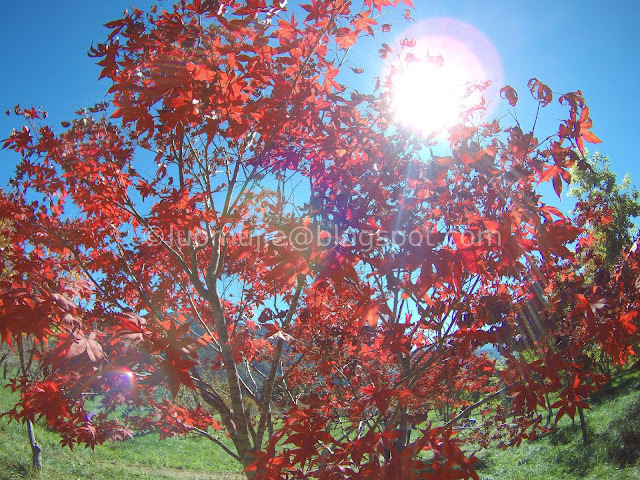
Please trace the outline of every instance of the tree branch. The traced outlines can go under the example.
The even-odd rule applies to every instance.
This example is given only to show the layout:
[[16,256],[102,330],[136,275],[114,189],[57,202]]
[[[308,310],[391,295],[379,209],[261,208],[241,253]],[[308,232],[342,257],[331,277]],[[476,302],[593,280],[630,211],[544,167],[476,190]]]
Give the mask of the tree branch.
[[[254,449],[260,449],[266,426],[267,418],[270,408],[270,404],[280,359],[284,345],[283,339],[278,339],[277,345],[272,359],[271,368],[268,378],[264,386],[264,392],[261,404],[260,418],[258,427],[256,444],[254,445]],[[283,323],[285,329],[291,322],[298,305],[299,300],[305,283],[305,275],[298,275],[298,280],[296,289],[288,311]]]
[[240,462],[240,459],[237,454],[233,453],[230,449],[219,440],[208,433],[202,430],[192,426],[188,426],[189,430],[193,431],[197,433],[202,436],[207,438],[213,442],[225,451],[229,455],[237,461]]
[[445,424],[443,428],[446,429],[451,427],[457,424],[461,419],[466,417],[471,411],[477,408],[491,400],[501,395],[513,387],[511,386],[507,386],[494,393],[471,405],[464,409],[455,417],[446,424]]

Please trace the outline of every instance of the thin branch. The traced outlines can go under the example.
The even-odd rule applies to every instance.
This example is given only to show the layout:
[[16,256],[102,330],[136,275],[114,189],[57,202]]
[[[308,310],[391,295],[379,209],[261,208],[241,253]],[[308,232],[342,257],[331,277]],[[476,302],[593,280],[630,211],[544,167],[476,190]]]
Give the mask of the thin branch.
[[[281,355],[284,345],[284,341],[280,338],[277,343],[271,365],[271,369],[268,378],[264,387],[257,437],[257,443],[261,443],[265,431],[267,416],[269,412],[271,399]],[[305,276],[301,274],[298,277],[297,286],[287,313],[282,325],[284,329],[292,322],[305,282]]]
[[202,436],[207,438],[213,442],[225,451],[229,455],[237,461],[240,462],[239,456],[232,451],[219,440],[208,433],[196,427],[188,426],[187,428],[192,431],[197,433]]
[[195,372],[193,377],[194,383],[199,390],[201,395],[205,402],[214,408],[220,415],[223,422],[229,433],[234,437],[236,433],[236,430],[232,421],[231,422],[232,414],[220,396],[210,385],[203,381],[197,376],[197,372]]
[[464,409],[455,417],[446,424],[442,428],[447,429],[457,424],[460,420],[464,418],[473,410],[477,408],[491,400],[501,395],[513,387],[511,386],[506,386],[498,391],[471,405]]

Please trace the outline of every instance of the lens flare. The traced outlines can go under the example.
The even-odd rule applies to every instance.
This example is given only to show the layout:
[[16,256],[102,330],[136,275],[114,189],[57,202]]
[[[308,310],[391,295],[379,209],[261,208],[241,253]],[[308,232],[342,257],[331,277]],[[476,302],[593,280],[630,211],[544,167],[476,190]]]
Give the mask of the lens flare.
[[111,391],[121,393],[127,398],[134,398],[137,394],[138,386],[136,377],[133,371],[125,367],[114,367],[103,373],[105,381],[110,385]]
[[[491,80],[491,85],[484,93],[484,97],[497,99],[502,79],[502,72],[499,59],[495,49],[484,35],[472,26],[454,19],[432,19],[420,23],[404,32],[402,37],[415,39],[415,46],[403,58],[403,65],[395,71],[392,83],[392,106],[396,121],[408,127],[426,134],[430,133],[438,137],[446,133],[447,129],[459,122],[463,113],[483,103],[483,91],[473,87]],[[485,114],[489,114],[493,104],[490,102]]]

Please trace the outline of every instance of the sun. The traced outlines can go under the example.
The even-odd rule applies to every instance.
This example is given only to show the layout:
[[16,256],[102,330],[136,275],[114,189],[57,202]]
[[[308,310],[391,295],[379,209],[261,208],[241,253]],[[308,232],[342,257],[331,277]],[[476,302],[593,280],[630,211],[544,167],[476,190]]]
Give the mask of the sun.
[[464,108],[468,83],[466,71],[458,66],[421,61],[411,64],[402,71],[394,81],[393,104],[395,118],[398,122],[426,133],[439,133],[457,123],[460,114]]
[[441,138],[447,135],[447,130],[459,122],[463,113],[482,102],[483,92],[474,86],[500,76],[499,62],[494,49],[489,45],[483,45],[483,53],[477,54],[473,46],[486,41],[482,34],[469,25],[451,19],[435,19],[422,24],[415,47],[405,55],[403,65],[396,69],[392,81],[392,105],[395,121],[419,132]]

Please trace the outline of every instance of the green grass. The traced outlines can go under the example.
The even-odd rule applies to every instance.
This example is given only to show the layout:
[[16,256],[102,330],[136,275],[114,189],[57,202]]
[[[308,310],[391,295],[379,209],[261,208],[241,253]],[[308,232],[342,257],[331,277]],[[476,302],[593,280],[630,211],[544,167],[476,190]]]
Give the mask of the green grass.
[[[640,372],[625,372],[614,379],[592,403],[593,411],[586,412],[590,443],[588,447],[582,446],[582,438],[577,419],[575,424],[567,417],[560,422],[557,431],[530,442],[524,442],[521,447],[505,450],[490,448],[480,453],[479,475],[482,480],[544,480],[557,479],[570,480],[595,479],[618,480],[629,479],[640,480]],[[138,436],[131,440],[107,444],[94,450],[77,448],[72,451],[59,446],[59,436],[37,424],[36,436],[43,449],[43,471],[41,477],[48,480],[88,479],[107,480],[137,479],[142,480],[171,479],[206,480],[241,479],[240,466],[207,439],[193,437],[175,437],[160,442],[157,435]],[[14,422],[8,423],[3,418],[0,422],[0,480],[37,478],[30,470],[30,450],[25,427]],[[0,388],[0,411],[5,411],[12,407],[14,399],[8,389]]]
[[[206,480],[233,480],[242,478],[240,465],[209,440],[199,437],[175,437],[160,441],[157,434],[138,436],[131,440],[106,444],[93,450],[79,447],[73,449],[61,448],[59,435],[37,424],[35,430],[37,440],[43,450],[42,455],[43,467],[41,478],[49,480],[77,479],[116,480],[130,479],[143,480],[171,479]],[[14,422],[8,423],[4,417],[0,422],[0,480],[9,480],[38,477],[30,471],[31,453],[25,425]],[[0,387],[0,411],[4,412],[11,408],[15,400],[9,389]]]
[[636,372],[625,372],[612,381],[592,403],[593,410],[585,413],[590,444],[584,447],[577,414],[575,424],[568,417],[561,420],[556,431],[531,442],[524,442],[520,447],[506,450],[489,449],[479,454],[481,460],[478,472],[482,480],[542,480],[555,479],[572,480],[595,479],[618,480],[629,479],[640,480],[640,375]]

